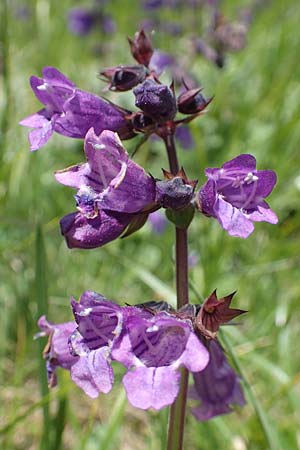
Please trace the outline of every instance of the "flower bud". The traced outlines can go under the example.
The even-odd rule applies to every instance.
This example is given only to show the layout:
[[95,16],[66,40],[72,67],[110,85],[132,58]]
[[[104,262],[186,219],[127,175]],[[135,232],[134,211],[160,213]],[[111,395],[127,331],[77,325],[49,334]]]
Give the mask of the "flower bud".
[[211,102],[212,98],[209,98],[207,101],[205,98],[200,92],[202,88],[197,88],[193,89],[188,89],[178,97],[177,101],[178,107],[179,112],[186,114],[195,114],[200,112],[205,109],[210,102]]
[[148,67],[150,61],[153,53],[153,49],[151,41],[147,35],[145,34],[144,29],[136,33],[133,40],[129,38],[128,39],[132,55],[137,62],[144,65]]
[[171,120],[175,117],[177,111],[176,100],[172,90],[166,85],[156,83],[154,80],[148,79],[135,88],[133,92],[136,98],[135,105],[157,122],[162,123]]
[[158,181],[156,184],[156,200],[162,207],[177,210],[187,207],[191,201],[193,197],[195,188],[197,181],[192,180],[188,180],[186,174],[182,168],[175,176],[165,170],[163,171],[166,179],[163,181]]
[[140,65],[122,65],[114,67],[108,68],[99,73],[110,82],[109,89],[117,91],[126,91],[131,89],[136,86],[140,83],[146,78],[147,74],[147,70],[144,66]]
[[149,131],[154,127],[155,123],[150,117],[141,112],[137,112],[132,115],[132,124],[135,131],[145,132]]

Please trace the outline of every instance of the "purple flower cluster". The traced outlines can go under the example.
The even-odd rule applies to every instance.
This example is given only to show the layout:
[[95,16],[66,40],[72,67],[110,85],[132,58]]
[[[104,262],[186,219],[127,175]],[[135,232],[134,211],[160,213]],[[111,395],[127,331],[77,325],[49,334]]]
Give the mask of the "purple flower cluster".
[[[133,138],[139,133],[144,133],[147,137],[153,134],[164,137],[181,125],[199,116],[212,99],[207,100],[199,93],[201,89],[189,89],[185,84],[184,102],[182,94],[176,98],[173,84],[169,87],[159,82],[159,77],[165,67],[173,63],[173,58],[163,53],[153,49],[151,42],[144,32],[140,31],[129,41],[131,52],[137,64],[133,65],[122,65],[108,68],[99,73],[108,83],[108,89],[121,92],[134,89],[135,103],[140,111],[131,112],[103,98],[77,88],[74,83],[54,67],[44,67],[42,71],[42,79],[33,75],[30,79],[31,87],[35,95],[44,107],[36,113],[22,120],[19,124],[33,129],[29,134],[30,150],[37,150],[46,144],[54,132],[73,138],[84,139],[89,129],[93,128],[97,135],[106,130],[117,132],[121,140]],[[175,120],[178,111],[188,117]]]
[[[111,362],[116,361],[122,364],[127,370],[123,378],[123,383],[128,399],[133,406],[143,409],[153,408],[160,409],[173,403],[178,394],[180,379],[179,368],[183,366],[193,374],[195,381],[192,397],[202,401],[202,407],[195,409],[194,415],[200,420],[205,420],[215,415],[229,412],[232,404],[242,405],[244,401],[237,376],[230,367],[218,342],[207,339],[197,324],[199,313],[211,300],[207,300],[202,307],[189,307],[177,312],[167,304],[151,302],[142,305],[121,307],[101,295],[91,291],[85,291],[78,302],[71,298],[71,304],[75,321],[59,324],[48,323],[44,316],[38,321],[42,331],[37,336],[49,335],[49,340],[44,353],[50,387],[56,386],[56,369],[60,367],[69,370],[73,381],[91,398],[95,398],[101,393],[108,393],[113,386],[114,378]],[[221,315],[221,323],[226,317]],[[223,305],[222,299],[218,302]]]
[[[128,236],[142,227],[150,214],[153,225],[161,232],[164,226],[159,209],[165,208],[168,219],[175,224],[177,231],[187,229],[197,209],[203,215],[214,218],[229,235],[247,238],[254,229],[254,222],[264,221],[275,224],[278,219],[265,200],[276,184],[276,174],[271,170],[257,170],[255,157],[245,153],[225,163],[219,168],[208,168],[204,171],[208,181],[196,191],[197,180],[190,180],[178,163],[173,138],[177,135],[187,147],[193,144],[186,124],[202,114],[212,99],[206,99],[198,87],[183,80],[179,95],[175,94],[175,82],[168,86],[161,83],[159,76],[168,64],[173,64],[168,56],[155,51],[149,38],[142,30],[128,41],[135,64],[110,67],[101,72],[110,89],[119,92],[133,90],[137,112],[128,111],[103,98],[77,88],[74,83],[53,67],[44,67],[41,78],[32,75],[30,82],[34,93],[43,106],[38,112],[22,120],[21,124],[32,129],[29,134],[31,150],[36,150],[45,145],[54,132],[70,137],[84,139],[84,150],[86,161],[56,172],[55,177],[58,182],[75,190],[76,211],[70,213],[61,219],[61,230],[69,248],[93,249],[104,245],[120,236]],[[114,382],[112,362],[118,362],[126,368],[123,383],[128,399],[132,405],[142,409],[160,409],[173,403],[178,395],[180,383],[180,368],[184,367],[193,374],[194,385],[190,395],[201,403],[192,411],[198,420],[205,420],[231,411],[233,405],[243,405],[245,401],[238,376],[230,366],[217,337],[220,327],[246,311],[230,308],[233,294],[218,299],[215,291],[200,305],[185,305],[176,311],[164,302],[149,302],[134,306],[120,306],[93,291],[85,291],[78,302],[71,298],[74,322],[54,324],[41,317],[38,323],[41,331],[37,336],[49,336],[44,354],[50,387],[57,385],[56,369],[60,367],[70,371],[72,380],[91,398],[110,391]],[[152,134],[166,143],[171,172],[163,170],[164,180],[156,179],[130,158],[121,141],[132,138],[142,132],[147,139]],[[177,268],[185,278],[188,270],[186,236],[185,232],[176,234],[178,247]],[[185,295],[178,296],[178,305],[184,304],[188,295],[188,289]]]
[[144,169],[130,159],[117,134],[108,130],[104,131],[98,137],[91,128],[85,136],[84,149],[87,162],[73,166],[55,173],[56,180],[65,185],[77,189],[76,198],[77,211],[67,215],[61,221],[61,230],[69,248],[82,248],[89,249],[99,247],[119,237],[131,223],[135,223],[138,218],[147,219],[149,213],[161,207],[177,209],[186,207],[191,201],[194,194],[195,185],[180,174],[164,181],[157,181],[143,170]]
[[216,218],[229,235],[247,238],[254,229],[253,222],[262,221],[277,223],[277,216],[269,207],[264,199],[272,190],[276,182],[276,174],[270,170],[257,171],[255,157],[246,154],[241,155],[226,163],[219,169],[206,169],[207,182],[195,194],[196,181],[188,180],[183,169],[175,176],[164,170],[165,181],[156,180],[145,172],[143,168],[131,160],[116,134],[107,130],[102,132],[98,137],[92,129],[86,134],[84,148],[87,162],[73,166],[55,173],[57,181],[67,186],[77,189],[76,198],[77,212],[70,213],[61,220],[61,230],[69,248],[81,248],[88,249],[100,247],[122,235],[127,230],[135,231],[143,225],[151,212],[156,211],[161,207],[173,210],[183,210],[190,205],[198,204],[198,208],[204,215]]

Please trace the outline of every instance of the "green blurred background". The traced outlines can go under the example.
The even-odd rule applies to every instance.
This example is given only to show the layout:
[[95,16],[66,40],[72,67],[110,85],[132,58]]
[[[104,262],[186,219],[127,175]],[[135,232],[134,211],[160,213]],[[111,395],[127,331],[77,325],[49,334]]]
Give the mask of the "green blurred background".
[[[122,369],[116,366],[116,382],[112,393],[92,401],[70,381],[68,372],[59,371],[59,386],[49,393],[46,386],[44,363],[39,353],[45,342],[33,341],[37,318],[44,312],[51,321],[60,322],[71,319],[69,296],[79,297],[84,290],[91,289],[120,302],[136,303],[154,299],[174,302],[173,230],[170,224],[162,235],[155,235],[148,224],[135,235],[92,251],[68,250],[59,232],[58,220],[64,215],[74,210],[73,192],[54,181],[53,172],[83,160],[82,142],[56,135],[38,152],[30,153],[26,129],[17,125],[20,120],[40,108],[29,86],[29,75],[40,75],[42,66],[56,66],[81,88],[101,95],[104,84],[96,77],[101,68],[122,63],[131,63],[126,36],[132,36],[142,21],[155,13],[143,10],[140,2],[133,0],[112,0],[106,3],[104,11],[112,15],[117,27],[116,33],[105,35],[96,29],[86,37],[75,36],[68,30],[67,17],[69,8],[91,4],[61,0],[1,1],[0,110],[1,114],[0,167],[1,229],[0,303],[1,311],[0,340],[1,363],[0,444],[2,450],[56,449],[89,450],[164,450],[168,411],[146,412],[132,408],[126,401],[121,385]],[[190,126],[197,146],[191,151],[179,150],[179,157],[189,176],[204,181],[204,167],[219,165],[240,153],[249,152],[257,157],[258,169],[274,169],[278,175],[278,185],[268,201],[280,218],[277,226],[258,222],[254,233],[246,240],[230,237],[212,220],[197,215],[190,230],[190,250],[199,254],[198,264],[190,268],[191,302],[206,297],[217,287],[220,297],[237,289],[233,306],[249,310],[238,327],[227,327],[223,330],[229,354],[234,354],[245,377],[248,403],[243,409],[205,423],[198,423],[188,412],[185,449],[206,450],[294,450],[300,448],[299,298],[300,234],[300,154],[299,150],[300,74],[299,56],[300,42],[300,2],[275,0],[265,3],[258,11],[247,35],[247,45],[241,52],[229,53],[223,70],[190,51],[189,36],[193,33],[201,36],[208,24],[208,9],[190,10],[163,10],[159,12],[160,25],[171,18],[184,27],[184,31],[174,38],[159,28],[153,36],[154,46],[177,56],[203,87],[206,95],[215,95],[207,113]],[[166,155],[160,142],[149,141],[137,152],[135,159],[156,177],[160,177],[160,167],[167,167]],[[231,0],[222,2],[222,10],[228,19],[236,19],[238,9],[252,3]],[[133,93],[107,93],[108,98],[130,108],[134,102]],[[129,151],[133,150],[135,141],[124,143]]]

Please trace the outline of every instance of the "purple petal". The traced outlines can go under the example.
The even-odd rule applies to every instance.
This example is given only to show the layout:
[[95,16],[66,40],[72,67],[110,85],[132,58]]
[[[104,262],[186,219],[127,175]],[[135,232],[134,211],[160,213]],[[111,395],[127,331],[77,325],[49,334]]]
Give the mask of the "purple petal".
[[216,217],[223,228],[227,231],[229,235],[239,237],[246,238],[254,231],[254,226],[247,216],[247,215],[237,208],[234,207],[229,203],[225,201],[219,196],[214,208]]
[[242,154],[238,156],[227,162],[222,165],[222,168],[227,170],[230,169],[236,169],[236,168],[249,170],[248,171],[250,172],[255,171],[256,167],[256,160],[254,156],[250,154]]
[[180,378],[180,373],[171,369],[170,367],[149,368],[143,367],[139,367],[136,369],[126,374],[123,379],[123,383],[127,394],[128,399],[133,406],[143,409],[153,408],[158,410],[168,405],[172,404],[178,395]]
[[113,360],[115,360],[119,362],[129,369],[130,368],[136,364],[139,364],[139,362],[132,350],[132,347],[130,339],[128,335],[129,334],[124,334],[121,340],[118,342],[116,344],[112,349],[111,355]]
[[55,124],[55,131],[63,135],[75,138],[84,138],[90,128],[94,128],[96,134],[98,135],[104,130],[110,130],[118,132],[122,139],[131,138],[136,134],[132,132],[132,127],[129,121],[125,118],[126,112],[104,99],[88,92],[77,89],[74,96],[69,99],[64,105],[64,110],[65,114],[60,117]]
[[99,136],[96,135],[92,127],[87,133],[85,138],[84,149],[89,165],[91,169],[90,180],[92,184],[94,179],[98,181],[95,187],[99,191],[106,188],[111,183],[112,179],[116,177],[122,173],[122,163],[127,163],[128,159],[128,155],[121,142],[117,134],[108,130],[103,131]]
[[57,384],[56,369],[59,367],[69,370],[78,361],[78,357],[71,354],[69,346],[69,339],[76,328],[76,322],[68,322],[57,324],[47,321],[46,317],[42,316],[38,321],[38,325],[42,331],[34,337],[49,336],[48,344],[46,346],[43,355],[46,360],[46,364],[49,387],[53,387]]
[[75,248],[90,249],[100,247],[120,236],[130,221],[132,217],[126,214],[110,213],[100,210],[97,217],[94,219],[87,219],[79,213],[71,213],[66,216],[60,221],[61,231],[65,238],[69,248]]
[[88,347],[91,350],[110,345],[118,336],[122,329],[122,315],[121,308],[117,305],[107,300],[102,296],[92,291],[85,291],[81,297],[79,303],[72,299],[71,300],[71,304],[75,319],[78,325],[78,330],[84,339],[84,341]]
[[199,196],[200,208],[203,213],[207,215],[216,217],[214,209],[214,206],[216,202],[217,197],[216,186],[214,181],[212,180],[208,180],[205,185],[201,188],[199,192]]
[[58,87],[68,87],[72,89],[76,87],[76,85],[56,68],[49,66],[47,66],[42,69],[43,80],[44,79],[47,83],[52,84]]
[[240,384],[240,380],[235,371],[231,368],[221,347],[217,341],[210,341],[208,347],[210,358],[209,363],[203,371],[193,374],[194,380],[194,387],[192,391],[192,397],[201,401],[200,407],[194,409],[193,413],[197,419],[201,421],[210,419],[219,415],[232,412],[231,405],[236,404],[242,406],[246,403],[244,397]]
[[107,393],[111,390],[113,382],[113,371],[107,360],[107,348],[103,348],[92,351],[86,356],[81,356],[76,364],[73,365],[71,369],[71,378],[86,394],[92,398],[97,398],[100,392]]
[[85,140],[85,151],[92,172],[87,177],[87,183],[98,190],[104,190],[101,197],[100,204],[102,208],[127,213],[137,212],[155,200],[155,184],[152,178],[142,168],[132,161],[128,159],[128,155],[121,142],[117,134],[109,130],[103,131],[99,137],[95,134],[92,128],[87,134]]
[[57,171],[53,174],[58,182],[64,185],[75,188],[80,189],[80,187],[86,183],[86,178],[91,172],[90,168],[88,164],[79,164],[72,166],[62,170]]
[[129,159],[127,166],[123,166],[117,177],[111,181],[109,188],[105,191],[101,199],[101,206],[106,209],[127,213],[132,213],[140,211],[155,201],[155,181],[142,168]]
[[258,222],[263,221],[268,222],[272,224],[277,224],[278,222],[278,218],[277,216],[271,208],[265,203],[262,204],[257,206],[257,210],[253,212],[247,214],[250,220]]
[[43,88],[44,86],[44,81],[43,79],[36,76],[31,76],[30,79],[30,84],[33,91],[35,95],[40,102],[45,105],[48,105],[52,103],[51,98],[51,97],[47,91],[47,90]]
[[260,197],[264,198],[268,196],[272,191],[277,181],[277,177],[275,172],[271,170],[263,170],[261,171],[257,171],[256,174],[258,177],[257,188],[256,193],[256,197]]
[[50,122],[48,121],[50,120],[45,117],[46,113],[46,112],[45,108],[37,113],[36,113],[25,118],[19,122],[20,125],[31,128],[40,128],[44,126],[46,122]]
[[53,129],[52,122],[45,119],[42,128],[36,128],[29,132],[28,138],[29,140],[30,145],[30,149],[31,151],[35,151],[37,150],[47,143],[53,133]]
[[207,365],[209,361],[209,353],[205,347],[194,333],[191,333],[186,344],[186,348],[182,355],[178,361],[178,363],[182,364],[189,370],[193,372],[199,372],[203,370]]

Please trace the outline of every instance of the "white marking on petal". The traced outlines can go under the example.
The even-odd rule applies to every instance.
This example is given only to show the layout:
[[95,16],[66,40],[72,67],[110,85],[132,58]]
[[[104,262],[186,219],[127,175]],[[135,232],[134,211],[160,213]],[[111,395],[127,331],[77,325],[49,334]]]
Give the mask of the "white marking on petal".
[[104,144],[92,143],[93,147],[97,150],[102,150],[106,148],[106,146]]
[[156,332],[160,329],[159,328],[157,325],[153,325],[149,327],[146,329],[146,332],[150,333],[152,332]]
[[93,308],[89,307],[90,308],[85,308],[85,309],[78,313],[78,315],[85,317],[89,315],[92,312]]
[[46,91],[49,86],[47,83],[44,83],[44,84],[37,86],[37,89],[41,91]]

